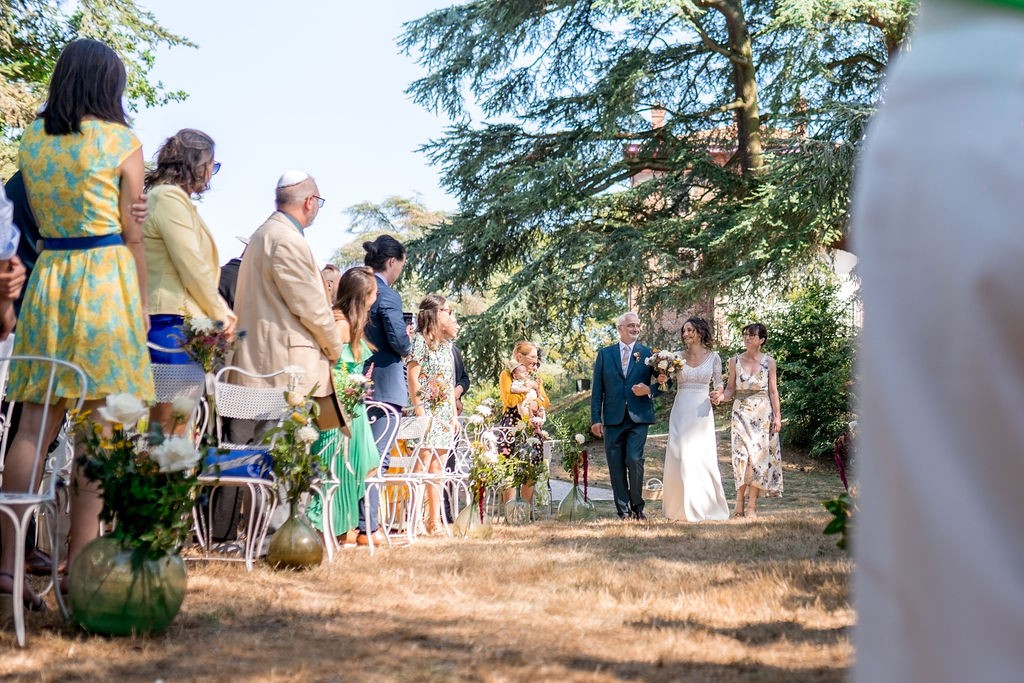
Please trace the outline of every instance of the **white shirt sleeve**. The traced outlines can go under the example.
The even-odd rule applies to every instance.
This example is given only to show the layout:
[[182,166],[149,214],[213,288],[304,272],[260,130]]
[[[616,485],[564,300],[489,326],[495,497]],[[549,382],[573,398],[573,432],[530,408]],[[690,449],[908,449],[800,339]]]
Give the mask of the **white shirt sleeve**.
[[8,260],[16,255],[21,233],[13,222],[13,205],[7,198],[2,186],[0,186],[0,260]]

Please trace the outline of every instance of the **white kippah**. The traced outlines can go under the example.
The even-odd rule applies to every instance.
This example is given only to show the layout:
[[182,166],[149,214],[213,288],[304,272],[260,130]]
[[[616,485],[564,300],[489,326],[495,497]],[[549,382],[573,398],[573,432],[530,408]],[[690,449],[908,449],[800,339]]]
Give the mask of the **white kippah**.
[[282,174],[277,184],[278,189],[298,184],[308,179],[310,176],[306,173],[302,171],[294,169],[289,169]]

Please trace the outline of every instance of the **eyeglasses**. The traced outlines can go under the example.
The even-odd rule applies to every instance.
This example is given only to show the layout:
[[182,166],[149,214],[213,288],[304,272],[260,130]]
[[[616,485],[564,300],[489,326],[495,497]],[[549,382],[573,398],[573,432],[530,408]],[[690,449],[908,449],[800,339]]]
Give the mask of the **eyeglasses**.
[[323,198],[316,195],[310,195],[317,200],[318,208],[322,208],[324,205],[326,200]]
[[210,175],[216,175],[219,171],[221,167],[221,162],[217,161],[213,161],[212,170],[212,174]]

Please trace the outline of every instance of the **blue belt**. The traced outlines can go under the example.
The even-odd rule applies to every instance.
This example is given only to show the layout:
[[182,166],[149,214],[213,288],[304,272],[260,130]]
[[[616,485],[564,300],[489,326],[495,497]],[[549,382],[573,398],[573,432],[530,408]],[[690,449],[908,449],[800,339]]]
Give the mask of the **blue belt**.
[[43,241],[43,247],[47,250],[82,250],[110,246],[125,245],[121,233],[104,235],[63,238],[45,238]]

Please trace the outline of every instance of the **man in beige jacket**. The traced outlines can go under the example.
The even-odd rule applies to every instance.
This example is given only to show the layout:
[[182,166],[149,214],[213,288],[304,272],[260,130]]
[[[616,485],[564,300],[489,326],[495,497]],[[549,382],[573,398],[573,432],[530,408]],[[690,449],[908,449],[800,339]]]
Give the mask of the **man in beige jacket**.
[[[276,211],[252,235],[239,268],[235,306],[239,329],[248,333],[235,352],[233,363],[251,373],[266,374],[291,366],[301,366],[305,371],[296,388],[304,393],[315,387],[315,397],[328,397],[332,392],[330,366],[340,356],[342,344],[325,291],[324,281],[303,232],[314,221],[323,202],[314,179],[304,172],[291,170],[282,175],[276,189]],[[235,381],[247,386],[286,387],[290,378],[285,374],[263,379],[236,377]],[[328,399],[321,402],[321,411],[331,409]]]

